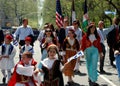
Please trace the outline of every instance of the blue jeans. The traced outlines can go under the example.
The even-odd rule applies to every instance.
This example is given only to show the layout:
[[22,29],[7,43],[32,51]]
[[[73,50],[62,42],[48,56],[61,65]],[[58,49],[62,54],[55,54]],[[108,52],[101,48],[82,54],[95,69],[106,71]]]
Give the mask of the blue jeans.
[[116,55],[115,57],[116,63],[116,67],[118,72],[118,76],[120,79],[120,54],[118,55]]

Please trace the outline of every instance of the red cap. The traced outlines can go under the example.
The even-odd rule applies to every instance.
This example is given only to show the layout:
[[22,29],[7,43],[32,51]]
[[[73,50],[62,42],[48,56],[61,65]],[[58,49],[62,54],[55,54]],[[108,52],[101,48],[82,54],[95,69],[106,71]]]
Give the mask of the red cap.
[[31,42],[32,41],[31,37],[27,37],[26,36],[25,41],[27,41]]
[[5,36],[6,39],[12,40],[14,38],[12,36],[8,34],[8,35]]

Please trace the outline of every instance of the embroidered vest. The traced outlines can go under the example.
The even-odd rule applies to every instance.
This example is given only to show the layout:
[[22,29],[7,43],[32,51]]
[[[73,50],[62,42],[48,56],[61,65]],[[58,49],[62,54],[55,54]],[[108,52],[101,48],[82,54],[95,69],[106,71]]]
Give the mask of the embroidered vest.
[[[6,45],[4,43],[2,46],[2,52],[1,50],[2,55],[4,55],[6,50]],[[12,44],[10,44],[8,54],[9,56],[12,52],[13,48],[14,48]]]

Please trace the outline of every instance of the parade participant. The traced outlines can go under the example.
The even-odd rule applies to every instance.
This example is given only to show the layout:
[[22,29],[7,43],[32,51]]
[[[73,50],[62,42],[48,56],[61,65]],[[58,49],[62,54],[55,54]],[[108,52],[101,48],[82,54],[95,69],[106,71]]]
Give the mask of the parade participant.
[[41,60],[45,59],[47,56],[47,50],[46,50],[48,46],[48,45],[52,43],[57,44],[57,40],[54,36],[51,29],[47,28],[46,30],[45,28],[44,38],[42,39],[41,46],[42,52],[42,56]]
[[[63,49],[62,48],[64,40],[65,39],[67,34],[68,34],[68,29],[70,28],[66,28],[69,26],[69,22],[68,17],[65,17],[63,20],[63,27],[59,27],[59,25],[56,31],[58,39],[59,44],[59,48],[62,52]],[[62,35],[61,36],[61,34],[62,34]]]
[[1,29],[0,27],[0,46],[3,44],[4,40],[4,34],[2,30]]
[[22,56],[22,60],[15,65],[17,66],[15,66],[13,74],[8,83],[8,86],[37,86],[35,81],[33,77],[33,72],[34,74],[35,65],[37,64],[36,60],[35,62],[32,56],[32,53],[27,51],[23,53]]
[[[80,23],[79,20],[75,20],[74,22],[73,20],[73,26],[75,31],[76,37],[77,41],[78,40],[80,46],[82,37],[82,31],[80,27]],[[76,62],[75,69],[74,67],[74,72],[80,74],[79,67],[80,58],[78,58]]]
[[[28,19],[24,18],[26,19],[23,19],[23,25],[19,26],[14,34],[15,37],[19,37],[19,43],[20,47],[24,45],[25,43],[25,37],[29,36],[32,37],[32,42],[33,40],[33,38],[34,34],[32,29],[28,24]],[[32,43],[31,43],[32,45],[34,44]]]
[[49,23],[45,23],[44,27],[43,28],[40,32],[37,39],[40,43],[41,45],[41,42],[44,37],[45,29],[47,29],[49,27]]
[[[63,43],[63,49],[65,53],[64,60],[65,58],[65,64],[67,61],[67,59],[76,54],[79,49],[80,45],[79,47],[79,43],[77,39],[76,40],[76,35],[74,29],[70,28],[68,32],[68,38],[67,36]],[[68,77],[68,83],[66,84],[70,85],[74,83],[72,79],[72,77],[74,74],[74,69],[76,62],[76,60],[72,60],[71,63],[70,61],[67,67],[67,69],[66,67],[63,73],[66,74],[64,75]]]
[[41,62],[39,65],[39,71],[44,73],[44,77],[43,86],[64,86],[63,78],[62,74],[61,70],[62,72],[61,66],[62,66],[61,62],[59,58],[58,47],[56,45],[52,44],[50,45],[49,45],[47,49],[48,57],[46,58],[42,61]]
[[103,54],[104,56],[100,58],[100,68],[99,66],[100,73],[103,73],[101,74],[106,73],[104,70],[104,63],[106,51],[104,42],[108,33],[114,28],[104,28],[104,22],[103,21],[99,21],[98,24],[98,26],[97,31],[100,37],[100,42],[102,49]]
[[115,58],[114,57],[114,52],[113,49],[115,44],[116,46],[116,44],[119,40],[120,36],[119,38],[120,31],[120,27],[119,24],[120,20],[118,17],[114,17],[113,20],[113,26],[112,24],[110,28],[114,29],[108,33],[107,37],[107,41],[109,48],[109,53],[110,65],[114,67],[116,67],[113,62],[114,62]]
[[120,38],[119,40],[115,46],[114,47],[114,56],[116,60],[116,66],[118,74],[118,78],[120,82]]
[[100,38],[97,32],[96,27],[94,23],[91,23],[88,27],[87,33],[83,36],[81,43],[81,50],[83,50],[85,54],[86,60],[87,72],[88,70],[89,84],[91,86],[99,86],[96,82],[98,77],[97,68],[97,66],[99,54],[100,52],[100,57],[102,57],[103,56],[102,51],[102,49],[100,43]]
[[26,37],[25,40],[25,45],[22,46],[20,52],[20,59],[21,61],[21,56],[24,52],[28,51],[32,53],[33,55],[34,51],[33,48],[30,44],[32,40],[31,37]]
[[[13,40],[12,35],[6,35],[5,38],[5,43],[1,46],[0,59],[0,68],[3,75],[3,79],[2,80],[4,84],[6,81],[6,77],[8,77],[8,81],[10,79],[11,75],[11,70],[14,66],[14,59],[16,52],[16,48],[15,50],[14,46],[11,44],[12,38]],[[7,70],[7,75],[6,73]]]
[[69,35],[68,34],[68,31],[71,26],[69,26],[69,19],[66,15],[66,17],[64,17],[63,23],[63,27],[65,31],[65,36]]

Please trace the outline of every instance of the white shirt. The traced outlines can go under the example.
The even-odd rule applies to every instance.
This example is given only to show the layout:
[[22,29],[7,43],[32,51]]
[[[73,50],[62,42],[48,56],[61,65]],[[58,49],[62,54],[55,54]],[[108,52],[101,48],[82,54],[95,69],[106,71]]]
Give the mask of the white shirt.
[[[25,46],[22,46],[21,51],[22,49],[21,54],[27,51],[31,52],[33,55],[34,52],[33,47],[30,45],[27,46],[25,43]],[[23,48],[25,47],[25,50],[23,52]]]
[[104,42],[108,33],[114,29],[114,26],[109,27],[111,28],[105,28],[101,30],[98,28],[97,27],[97,31],[99,35],[101,40],[99,41],[104,44]]
[[94,40],[96,40],[96,38],[94,34],[90,34],[89,37],[90,41],[93,43]]

